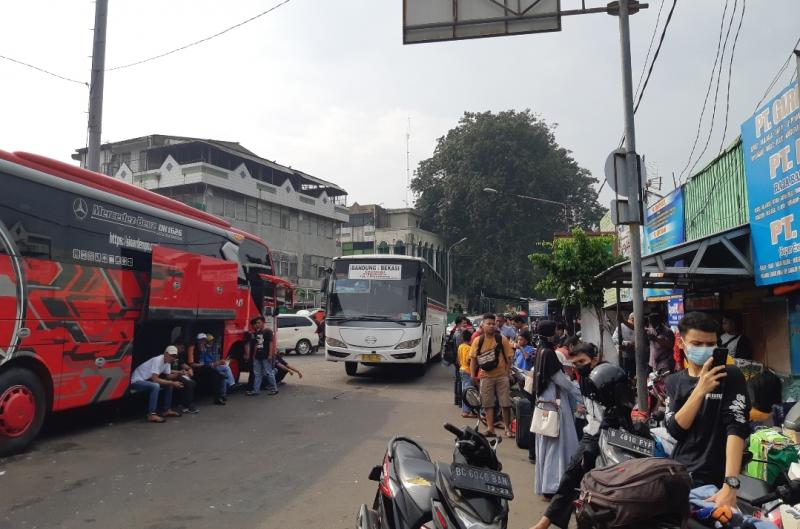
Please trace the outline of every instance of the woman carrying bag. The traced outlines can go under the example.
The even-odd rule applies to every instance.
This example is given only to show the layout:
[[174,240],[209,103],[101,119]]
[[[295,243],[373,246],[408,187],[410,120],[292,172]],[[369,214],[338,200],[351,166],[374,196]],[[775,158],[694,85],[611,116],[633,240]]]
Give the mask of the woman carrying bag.
[[551,321],[544,321],[539,324],[538,332],[542,338],[541,346],[536,358],[534,387],[537,399],[530,431],[535,434],[536,460],[534,492],[548,500],[557,490],[561,477],[565,472],[572,456],[578,448],[578,439],[574,424],[574,413],[582,400],[579,389],[567,378],[562,369],[562,365],[555,352],[552,341],[555,335],[555,323]]

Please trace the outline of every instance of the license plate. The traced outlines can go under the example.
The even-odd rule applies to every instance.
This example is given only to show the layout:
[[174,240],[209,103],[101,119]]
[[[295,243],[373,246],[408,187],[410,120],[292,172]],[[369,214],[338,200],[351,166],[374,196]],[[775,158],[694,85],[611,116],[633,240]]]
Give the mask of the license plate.
[[655,441],[642,437],[620,429],[608,428],[607,433],[608,444],[639,454],[646,456],[653,456],[655,452]]
[[510,478],[507,474],[482,468],[455,463],[451,465],[451,473],[453,485],[458,489],[474,491],[501,497],[510,500],[514,497]]
[[382,361],[382,357],[381,355],[373,354],[365,354],[361,355],[361,357],[362,362],[364,362],[377,363]]

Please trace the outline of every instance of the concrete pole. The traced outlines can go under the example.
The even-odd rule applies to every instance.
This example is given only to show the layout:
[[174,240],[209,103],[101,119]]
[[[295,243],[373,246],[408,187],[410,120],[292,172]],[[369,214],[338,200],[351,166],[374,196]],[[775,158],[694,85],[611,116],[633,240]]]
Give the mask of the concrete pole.
[[[629,0],[619,0],[619,20],[622,68],[624,124],[626,143],[626,155],[627,173],[631,177],[627,184],[630,207],[641,209],[641,184],[639,180],[635,138],[634,105],[630,41],[629,10]],[[647,364],[649,356],[644,327],[644,307],[640,225],[642,218],[639,223],[630,224],[632,283],[632,297],[635,327],[637,395],[637,405],[641,411],[647,411]]]
[[96,5],[92,59],[92,66],[90,92],[88,130],[88,149],[86,163],[87,168],[92,171],[99,171],[99,166],[102,124],[102,114],[104,83],[106,36],[108,0],[96,0]]
[[798,81],[799,85],[800,85],[800,49],[795,49],[794,52],[796,60],[796,64]]

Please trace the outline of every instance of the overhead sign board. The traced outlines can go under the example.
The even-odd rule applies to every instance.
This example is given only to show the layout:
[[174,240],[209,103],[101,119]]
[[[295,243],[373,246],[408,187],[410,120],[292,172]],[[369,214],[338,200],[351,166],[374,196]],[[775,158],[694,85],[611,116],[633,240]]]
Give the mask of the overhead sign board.
[[548,301],[530,300],[529,299],[528,308],[529,317],[548,317]]
[[560,14],[560,0],[403,0],[403,43],[408,44],[524,34],[544,32],[560,31],[561,27]]
[[650,254],[660,252],[685,241],[684,216],[684,200],[682,188],[678,188],[663,198],[652,204],[647,209],[644,230],[644,254]]
[[741,126],[744,155],[744,166],[747,185],[749,213],[754,260],[755,284],[761,286],[800,280],[800,95],[796,81],[762,107]]
[[400,280],[402,275],[402,264],[380,264],[368,263],[362,264],[358,263],[349,265],[348,275],[348,279],[353,280]]

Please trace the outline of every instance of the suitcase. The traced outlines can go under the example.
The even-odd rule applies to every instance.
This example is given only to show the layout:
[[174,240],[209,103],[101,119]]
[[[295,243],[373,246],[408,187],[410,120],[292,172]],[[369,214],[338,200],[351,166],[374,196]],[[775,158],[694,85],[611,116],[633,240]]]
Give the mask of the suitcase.
[[531,402],[526,398],[517,397],[512,401],[516,422],[515,440],[517,446],[522,449],[527,449],[531,440],[532,435],[530,429],[533,413],[533,408]]

